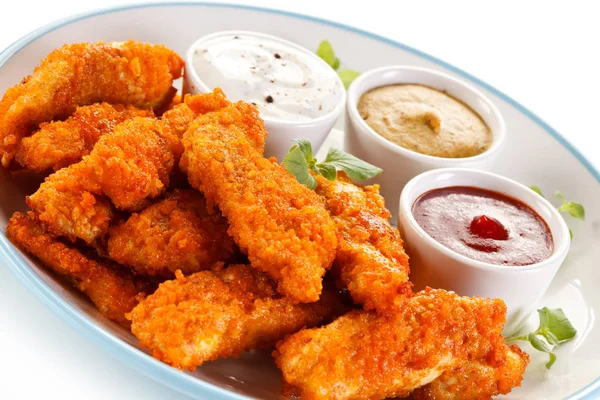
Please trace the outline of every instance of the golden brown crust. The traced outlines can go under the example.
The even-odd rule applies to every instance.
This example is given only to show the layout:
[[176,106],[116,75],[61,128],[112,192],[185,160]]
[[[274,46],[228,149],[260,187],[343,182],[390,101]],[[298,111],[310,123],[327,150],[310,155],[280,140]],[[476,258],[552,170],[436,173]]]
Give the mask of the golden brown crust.
[[506,344],[501,333],[505,320],[506,308],[502,300],[460,297],[449,291],[428,289],[411,297],[397,313],[384,315],[360,310],[350,312],[324,327],[304,330],[289,337],[278,344],[274,356],[286,382],[301,389],[302,399],[377,399],[406,396],[414,389],[430,382],[446,371],[455,368],[468,359],[481,359],[492,360],[497,366],[506,363]]
[[210,206],[217,205],[230,224],[229,233],[241,249],[246,252],[253,267],[268,274],[278,282],[280,292],[300,302],[312,302],[318,300],[322,287],[322,277],[333,261],[336,244],[335,227],[319,196],[301,184],[286,170],[274,160],[267,160],[262,155],[262,147],[267,133],[255,107],[239,102],[218,111],[199,116],[185,133],[183,139],[185,150],[181,160],[181,169],[187,173],[191,186],[203,192]]
[[66,45],[50,53],[34,71],[32,75],[7,92],[0,103],[0,153],[2,164],[5,168],[9,166],[13,158],[19,142],[41,123],[67,118],[77,107],[103,101],[115,104],[130,104],[140,108],[153,108],[158,111],[169,104],[176,92],[172,85],[173,79],[180,78],[184,62],[176,53],[163,46],[133,41],[113,42],[83,43]]
[[524,352],[516,345],[509,346],[505,344],[504,348],[505,358],[500,362],[492,358],[468,360],[458,364],[456,368],[446,371],[438,378],[429,384],[416,390],[413,394],[413,400],[490,400],[495,396],[508,393],[515,387],[520,386],[526,368],[530,360],[529,355]]
[[388,220],[390,213],[385,207],[384,199],[379,194],[378,185],[362,187],[355,184],[341,171],[335,181],[330,181],[321,176],[316,176],[318,183],[316,192],[326,199],[328,209],[336,225],[338,237],[338,246],[334,266],[334,271],[357,304],[362,304],[366,310],[374,309],[380,312],[396,312],[407,295],[411,293],[411,285],[408,281],[409,270],[408,259],[398,230],[392,227]]
[[227,234],[228,225],[225,219],[218,213],[208,214],[204,197],[195,190],[177,190],[138,213],[131,215],[127,221],[110,229],[108,243],[108,252],[110,257],[119,263],[130,267],[140,274],[173,277],[176,270],[180,270],[186,275],[209,268],[218,261],[228,261],[235,253],[235,244]]
[[163,282],[154,294],[150,295],[131,311],[132,331],[140,340],[140,344],[152,351],[153,356],[177,368],[193,370],[207,361],[238,355],[247,350],[272,346],[277,340],[306,326],[314,326],[328,320],[342,312],[343,307],[332,293],[325,292],[318,302],[307,304],[295,304],[288,298],[282,298],[276,294],[274,283],[265,275],[245,265],[233,265],[224,269],[218,264],[213,270],[199,272],[186,277],[177,271],[177,280]]
[[133,117],[151,117],[154,113],[150,110],[141,110],[132,106],[112,105],[105,103],[98,103],[88,106],[78,107],[73,115],[66,120],[47,123],[42,123],[39,130],[29,137],[25,137],[19,145],[16,155],[16,161],[21,165],[36,172],[41,173],[51,170],[55,171],[80,161],[82,157],[90,153],[95,144],[101,136],[112,133],[115,125]]
[[93,259],[83,254],[75,248],[67,245],[49,235],[45,230],[41,222],[35,218],[33,213],[24,214],[17,212],[10,219],[7,228],[7,236],[14,244],[37,258],[48,268],[69,280],[73,286],[87,295],[105,317],[114,321],[125,327],[129,327],[130,323],[124,316],[138,304],[139,299],[153,289],[150,282],[134,278],[132,274],[121,268],[108,262]]
[[149,204],[149,200],[160,196],[169,185],[170,174],[175,163],[176,152],[181,152],[181,143],[175,135],[159,121],[153,118],[135,117],[117,125],[111,135],[102,136],[98,141],[89,155],[83,157],[81,161],[50,175],[35,193],[27,198],[28,203],[54,235],[67,237],[74,242],[77,237],[91,243],[106,234],[113,215],[109,198],[117,209],[128,211],[136,211]]

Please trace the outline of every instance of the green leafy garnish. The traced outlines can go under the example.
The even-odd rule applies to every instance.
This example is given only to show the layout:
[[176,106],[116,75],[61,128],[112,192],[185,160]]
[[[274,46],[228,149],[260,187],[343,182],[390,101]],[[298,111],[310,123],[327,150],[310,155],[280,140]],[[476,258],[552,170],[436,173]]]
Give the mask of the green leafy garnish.
[[537,193],[538,194],[543,197],[545,197],[542,192],[540,188],[538,186],[532,185],[534,186],[530,186],[530,189]]
[[328,64],[335,70],[339,69],[340,64],[340,60],[336,56],[332,46],[330,42],[324,39],[319,45],[318,50],[317,48],[316,54]]
[[324,39],[319,45],[316,54],[322,59],[336,71],[337,71],[346,89],[347,89],[354,79],[360,75],[361,73],[354,70],[346,69],[338,71],[341,63],[339,58],[336,56],[332,46],[330,42]]
[[[567,212],[570,216],[583,221],[585,220],[585,210],[583,205],[571,201],[567,201],[563,195],[557,190],[554,196],[562,202],[562,205],[556,208],[560,212]],[[533,185],[529,188],[543,197],[544,196],[541,190],[538,186]],[[570,238],[573,239],[573,232],[569,228]]]
[[559,212],[567,212],[571,217],[585,221],[585,209],[581,204],[566,200],[564,196],[558,191],[556,191],[555,197],[560,200],[563,204],[557,208]]
[[330,148],[328,153],[324,161],[319,163],[317,159],[313,157],[312,146],[309,140],[302,139],[298,139],[287,155],[284,157],[283,164],[286,169],[296,177],[299,182],[311,189],[315,189],[317,185],[316,179],[312,176],[311,171],[316,174],[320,175],[331,181],[335,180],[337,175],[337,171],[343,171],[353,180],[364,180],[369,179],[381,173],[381,169],[370,164],[354,156],[336,148]]
[[353,70],[346,69],[338,72],[338,74],[340,77],[346,89],[349,87],[353,80],[357,78],[360,74],[361,73]]
[[537,310],[540,318],[540,323],[537,330],[525,335],[511,337],[506,339],[508,341],[529,341],[532,346],[537,350],[549,354],[549,360],[545,367],[549,370],[556,360],[554,351],[558,345],[570,341],[576,336],[577,332],[564,313],[561,308],[555,309],[550,309],[545,307]]

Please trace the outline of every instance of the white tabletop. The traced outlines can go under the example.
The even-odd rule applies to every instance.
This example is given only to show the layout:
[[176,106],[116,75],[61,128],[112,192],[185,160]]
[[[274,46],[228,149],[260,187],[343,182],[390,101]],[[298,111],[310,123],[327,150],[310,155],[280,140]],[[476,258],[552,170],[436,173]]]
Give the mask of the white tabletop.
[[[436,56],[467,71],[516,99],[559,131],[600,168],[600,66],[598,9],[560,2],[551,4],[502,1],[496,3],[431,1],[405,3],[375,0],[356,6],[350,2],[257,0],[251,1],[236,0],[241,3],[277,8],[308,14],[352,25],[400,41]],[[144,399],[186,398],[121,364],[84,339],[40,303],[18,283],[5,266],[0,264],[0,399],[62,398],[69,399]],[[88,2],[77,0],[14,1],[8,0],[0,13],[0,51],[32,30],[61,17],[96,8],[122,3],[116,0]],[[389,10],[390,4],[397,4],[395,10]]]

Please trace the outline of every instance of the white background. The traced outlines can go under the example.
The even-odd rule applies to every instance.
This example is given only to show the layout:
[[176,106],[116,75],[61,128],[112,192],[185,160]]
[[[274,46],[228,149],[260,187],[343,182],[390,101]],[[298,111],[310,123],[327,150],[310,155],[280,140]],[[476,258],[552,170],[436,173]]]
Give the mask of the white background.
[[[239,0],[235,2],[283,9],[312,15],[352,25],[400,41],[436,56],[467,71],[516,99],[564,135],[600,168],[600,11],[590,2],[533,2],[526,4],[522,1],[473,2],[413,1],[409,2],[372,0],[357,2],[319,1]],[[0,399],[35,399],[59,397],[63,399],[158,399],[185,398],[126,367],[79,336],[22,288],[4,265],[0,265]],[[92,2],[59,0],[33,1],[19,1],[7,0],[0,11],[0,51],[33,29],[71,14],[121,3],[117,1],[96,1]]]

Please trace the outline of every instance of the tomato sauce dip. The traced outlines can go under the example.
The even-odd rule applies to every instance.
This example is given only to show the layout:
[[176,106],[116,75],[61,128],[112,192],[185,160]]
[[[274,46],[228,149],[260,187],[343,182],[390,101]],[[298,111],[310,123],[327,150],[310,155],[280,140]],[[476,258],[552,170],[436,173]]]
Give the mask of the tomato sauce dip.
[[552,255],[554,248],[552,235],[545,221],[532,209],[521,201],[497,192],[474,187],[455,186],[431,190],[418,197],[412,207],[413,216],[419,225],[434,239],[449,249],[472,259],[492,264],[510,266],[523,266],[530,265],[543,261]]

